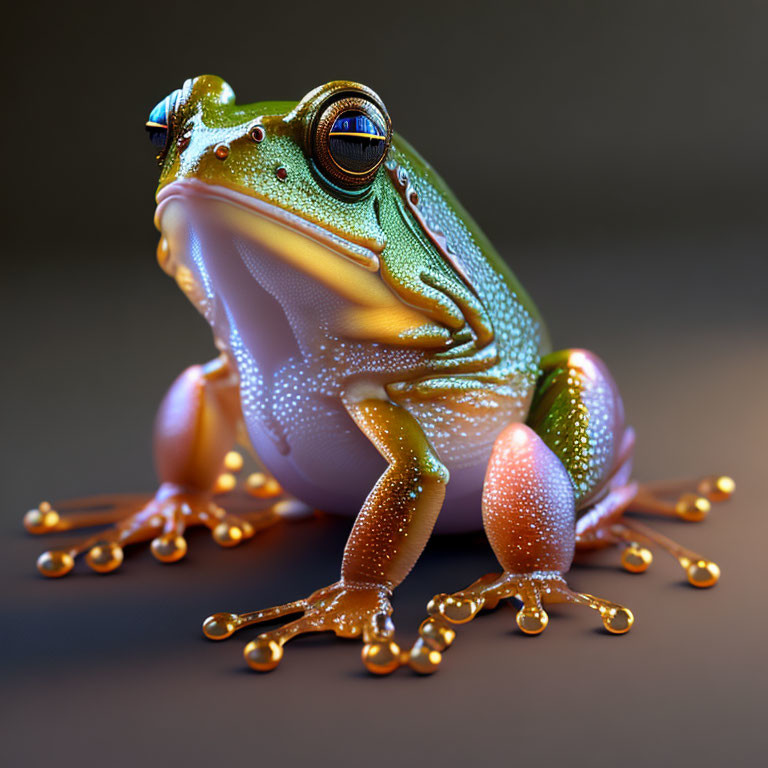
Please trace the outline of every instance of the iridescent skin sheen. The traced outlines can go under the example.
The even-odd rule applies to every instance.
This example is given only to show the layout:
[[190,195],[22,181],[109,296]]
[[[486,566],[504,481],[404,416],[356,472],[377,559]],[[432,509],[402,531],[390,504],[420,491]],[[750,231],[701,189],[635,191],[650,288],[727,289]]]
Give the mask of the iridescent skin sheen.
[[[386,110],[373,90],[342,80],[312,90],[300,103],[237,104],[232,89],[218,77],[192,79],[153,110],[148,126],[160,150],[161,173],[155,222],[161,233],[158,260],[212,326],[218,359],[186,371],[171,388],[159,411],[155,442],[160,488],[152,501],[133,499],[101,518],[115,527],[71,550],[44,553],[37,566],[54,577],[68,572],[81,551],[94,569],[108,572],[121,565],[123,544],[150,538],[155,556],[168,562],[184,557],[184,526],[205,523],[223,546],[235,544],[279,518],[279,510],[313,508],[357,515],[343,557],[339,581],[291,604],[248,614],[216,614],[205,621],[205,635],[218,640],[249,624],[297,613],[302,616],[249,642],[244,655],[254,670],[269,670],[280,662],[285,641],[302,632],[327,630],[364,640],[363,661],[372,672],[389,673],[405,661],[418,672],[433,672],[454,635],[450,627],[509,596],[523,601],[517,624],[532,635],[548,623],[542,600],[576,602],[598,609],[609,632],[625,632],[634,621],[628,608],[568,590],[563,579],[576,548],[625,543],[624,564],[630,570],[643,571],[651,559],[645,545],[652,542],[673,551],[698,587],[715,583],[718,567],[623,516],[629,508],[694,519],[733,489],[727,478],[706,478],[674,505],[661,499],[688,488],[641,489],[630,480],[633,433],[625,424],[621,399],[607,369],[593,354],[578,349],[551,353],[541,317],[512,274],[436,173],[391,127]],[[389,596],[413,567],[432,532],[477,530],[483,524],[504,571],[484,577],[462,592],[434,597],[414,649],[404,654],[395,643]],[[255,494],[269,484],[299,500],[244,518],[226,514],[213,498],[233,485],[219,474],[240,464],[229,452],[238,435],[273,477],[250,482]],[[26,527],[35,532],[76,527],[81,517],[62,518],[46,504],[28,515]]]

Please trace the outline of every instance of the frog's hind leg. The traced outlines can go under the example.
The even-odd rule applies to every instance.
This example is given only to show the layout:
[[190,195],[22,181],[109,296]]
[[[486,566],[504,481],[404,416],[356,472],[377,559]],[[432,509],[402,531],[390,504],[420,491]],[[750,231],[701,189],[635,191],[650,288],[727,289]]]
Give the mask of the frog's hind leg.
[[[433,671],[441,648],[451,641],[450,624],[468,621],[482,608],[492,607],[504,598],[516,597],[523,604],[516,620],[522,632],[533,635],[543,631],[549,621],[543,605],[548,602],[568,602],[596,609],[608,631],[618,634],[629,630],[634,620],[630,611],[619,604],[570,590],[563,580],[575,554],[577,509],[602,504],[601,520],[618,518],[637,490],[629,481],[632,433],[624,427],[623,407],[614,382],[602,362],[585,350],[564,350],[541,359],[542,371],[530,410],[528,424],[510,424],[494,442],[483,489],[483,520],[488,539],[505,572],[488,576],[454,595],[438,595],[430,604],[430,616],[422,626],[420,636],[411,653],[410,665],[418,672]],[[606,501],[606,489],[611,478],[615,481]]]
[[[612,378],[600,360],[585,350],[567,350],[547,356],[541,362],[542,371],[526,425],[514,424],[504,429],[494,444],[483,490],[483,521],[488,538],[505,572],[491,575],[452,595],[437,595],[429,605],[430,616],[421,626],[420,637],[411,653],[411,667],[422,673],[436,670],[441,652],[454,639],[451,625],[471,620],[482,608],[494,607],[502,598],[515,597],[523,604],[516,621],[525,634],[539,634],[549,623],[544,605],[549,602],[567,602],[586,606],[598,611],[607,630],[617,634],[629,631],[634,620],[630,611],[618,604],[568,589],[562,576],[570,566],[574,550],[620,545],[626,547],[622,560],[627,571],[644,571],[652,557],[648,546],[659,546],[674,555],[685,569],[692,585],[706,587],[716,583],[719,571],[714,563],[662,536],[630,516],[632,512],[674,515],[686,519],[699,519],[708,502],[723,500],[733,491],[733,482],[726,478],[707,478],[691,483],[657,487],[639,486],[631,480],[634,433],[624,425],[622,402]],[[664,498],[678,494],[675,504]]]
[[[243,468],[242,456],[229,450],[235,440],[240,411],[237,383],[225,360],[220,358],[205,366],[194,366],[182,374],[171,387],[159,410],[155,431],[156,466],[162,483],[154,496],[109,496],[59,503],[55,508],[46,502],[27,513],[23,522],[30,533],[39,534],[112,524],[109,528],[70,547],[45,552],[38,558],[37,567],[43,576],[60,577],[72,571],[76,557],[83,554],[88,565],[97,572],[105,573],[117,569],[123,562],[123,546],[152,539],[152,553],[162,562],[175,562],[186,555],[185,529],[193,525],[208,526],[216,542],[225,547],[233,546],[279,518],[279,504],[244,515],[234,515],[225,511],[218,502],[219,495],[235,489],[235,474]],[[249,477],[246,486],[252,496],[273,497],[282,491],[271,478],[260,475]]]
[[643,572],[651,561],[650,545],[660,547],[674,556],[685,570],[690,584],[706,588],[717,582],[719,570],[715,564],[634,520],[634,514],[648,514],[698,522],[706,517],[712,503],[728,499],[734,490],[734,482],[726,476],[713,476],[656,485],[637,485],[630,480],[634,437],[632,429],[624,426],[623,405],[615,383],[603,363],[593,354],[584,350],[566,350],[543,357],[541,376],[528,422],[564,464],[574,484],[577,513],[577,547],[584,548],[614,544],[626,545],[621,562],[628,571]]

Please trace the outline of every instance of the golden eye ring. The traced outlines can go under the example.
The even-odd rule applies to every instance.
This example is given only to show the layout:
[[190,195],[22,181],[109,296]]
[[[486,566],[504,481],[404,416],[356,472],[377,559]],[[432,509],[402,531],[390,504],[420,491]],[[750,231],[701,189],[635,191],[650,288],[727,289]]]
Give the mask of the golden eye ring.
[[347,189],[356,190],[366,186],[372,181],[385,158],[391,142],[391,122],[385,109],[373,92],[348,92],[337,93],[319,107],[311,129],[311,153],[317,167],[326,178],[334,184]]

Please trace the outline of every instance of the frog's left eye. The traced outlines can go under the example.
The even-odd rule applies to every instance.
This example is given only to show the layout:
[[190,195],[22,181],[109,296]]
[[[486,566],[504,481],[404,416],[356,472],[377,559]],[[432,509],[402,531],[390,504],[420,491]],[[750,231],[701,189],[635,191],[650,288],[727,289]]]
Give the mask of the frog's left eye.
[[322,105],[314,123],[312,139],[312,155],[320,171],[333,183],[345,189],[356,190],[368,185],[383,161],[389,146],[391,135],[391,125],[385,109],[367,88],[365,92],[340,93],[329,103]]
[[152,110],[145,124],[147,132],[151,141],[158,151],[157,160],[161,161],[166,153],[171,133],[171,121],[174,109],[182,92],[177,89],[158,103]]

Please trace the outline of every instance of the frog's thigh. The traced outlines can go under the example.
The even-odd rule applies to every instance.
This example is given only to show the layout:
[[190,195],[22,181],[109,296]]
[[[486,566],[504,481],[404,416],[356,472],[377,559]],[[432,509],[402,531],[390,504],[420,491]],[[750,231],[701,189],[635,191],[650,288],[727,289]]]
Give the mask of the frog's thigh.
[[539,379],[527,423],[563,464],[573,484],[576,508],[581,510],[601,491],[615,467],[625,429],[623,406],[616,386],[605,365],[593,353],[578,349],[569,349],[552,353],[541,360],[542,373]]

